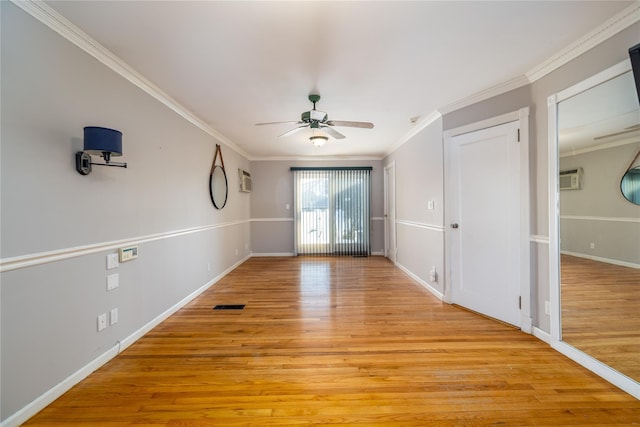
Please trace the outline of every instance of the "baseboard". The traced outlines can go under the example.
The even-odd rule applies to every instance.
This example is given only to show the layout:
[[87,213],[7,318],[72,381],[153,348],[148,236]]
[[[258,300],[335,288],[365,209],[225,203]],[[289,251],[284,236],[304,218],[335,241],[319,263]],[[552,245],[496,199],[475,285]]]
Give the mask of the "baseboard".
[[444,299],[444,295],[439,291],[434,288],[427,282],[423,280],[407,268],[400,263],[396,263],[396,266],[418,283],[425,288],[435,296],[442,301]]
[[250,254],[234,264],[202,286],[162,313],[129,336],[119,342],[119,353],[134,343],[143,336],[176,312],[216,283],[240,265],[250,258]]
[[290,257],[295,256],[295,254],[291,252],[283,252],[281,253],[251,253],[250,257]]
[[548,344],[551,344],[551,335],[548,333],[536,327],[533,327],[532,332],[534,336]]
[[30,403],[0,423],[0,427],[13,427],[18,426],[25,422],[65,393],[96,370],[118,355],[122,351],[134,343],[151,330],[187,304],[220,280],[225,276],[247,260],[251,256],[247,256],[239,261],[162,313],[133,333],[127,337],[118,342],[108,350],[41,395]]
[[562,250],[561,253],[562,254],[582,258],[591,260],[620,266],[633,268],[640,269],[640,264],[623,261],[613,259],[605,258],[587,254],[578,253],[567,251]]

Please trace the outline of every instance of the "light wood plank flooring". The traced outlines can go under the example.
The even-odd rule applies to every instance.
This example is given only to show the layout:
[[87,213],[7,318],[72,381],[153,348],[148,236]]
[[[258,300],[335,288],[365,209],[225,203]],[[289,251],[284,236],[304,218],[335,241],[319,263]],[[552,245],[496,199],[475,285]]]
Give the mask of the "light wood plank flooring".
[[[28,425],[139,426],[156,427],[302,425],[492,426],[629,425],[640,422],[640,402],[561,355],[537,339],[505,325],[441,302],[382,257],[362,258],[252,258],[29,421]],[[247,304],[244,310],[212,310],[216,304]]]
[[640,381],[640,270],[566,255],[561,255],[562,329],[564,341],[607,364],[625,375]]

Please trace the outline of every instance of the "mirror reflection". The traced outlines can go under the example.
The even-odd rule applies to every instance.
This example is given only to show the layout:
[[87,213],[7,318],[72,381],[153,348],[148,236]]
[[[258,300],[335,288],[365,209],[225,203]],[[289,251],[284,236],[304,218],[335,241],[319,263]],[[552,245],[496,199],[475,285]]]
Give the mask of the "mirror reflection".
[[226,205],[228,194],[228,183],[225,171],[223,167],[219,165],[216,165],[213,170],[211,174],[210,181],[210,193],[211,199],[213,204],[216,209],[222,209]]
[[560,268],[562,340],[635,380],[640,380],[640,205],[640,170],[632,161],[640,149],[640,110],[632,74],[631,71],[591,88],[563,101],[558,104],[558,137],[560,180]]
[[635,204],[640,205],[640,166],[637,166],[630,169],[626,172],[621,181],[621,191],[624,197],[630,202]]

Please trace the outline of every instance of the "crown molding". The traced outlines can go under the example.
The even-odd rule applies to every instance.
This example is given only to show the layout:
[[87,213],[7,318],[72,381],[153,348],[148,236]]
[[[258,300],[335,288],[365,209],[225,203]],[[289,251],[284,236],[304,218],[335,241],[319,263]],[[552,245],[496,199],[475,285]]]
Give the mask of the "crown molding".
[[221,133],[206,123],[173,98],[102,45],[78,27],[65,18],[41,0],[11,0],[12,3],[87,53],[166,106],[189,122],[243,156],[248,158],[248,153]]
[[271,157],[267,156],[263,157],[249,157],[248,160],[253,161],[320,161],[324,162],[339,161],[381,161],[385,156],[347,156],[335,155],[333,156],[275,156]]
[[439,109],[442,115],[443,115],[480,102],[508,92],[515,89],[528,85],[530,83],[526,76],[519,76],[499,84],[488,88],[443,107]]
[[399,140],[391,146],[389,148],[384,155],[385,157],[389,155],[398,149],[416,135],[424,129],[442,117],[442,115],[439,110],[434,110],[434,111],[418,120],[412,129],[407,133]]
[[635,1],[629,6],[591,31],[587,34],[549,58],[545,61],[526,73],[527,80],[532,83],[547,75],[581,55],[592,49],[596,46],[601,43],[640,20],[640,1]]
[[493,86],[438,109],[443,115],[505,93],[534,82],[556,70],[621,31],[640,20],[640,0],[635,2],[582,37],[532,69],[524,75],[516,77],[503,83]]

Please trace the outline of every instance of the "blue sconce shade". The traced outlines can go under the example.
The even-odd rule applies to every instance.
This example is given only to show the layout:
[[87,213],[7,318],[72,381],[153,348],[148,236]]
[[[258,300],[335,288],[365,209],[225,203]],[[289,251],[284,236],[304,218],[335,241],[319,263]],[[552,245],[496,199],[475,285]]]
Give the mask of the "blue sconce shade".
[[96,155],[101,155],[108,164],[111,156],[122,156],[122,133],[116,130],[100,127],[84,127],[84,151]]

